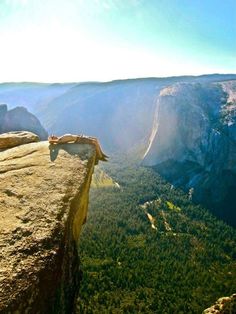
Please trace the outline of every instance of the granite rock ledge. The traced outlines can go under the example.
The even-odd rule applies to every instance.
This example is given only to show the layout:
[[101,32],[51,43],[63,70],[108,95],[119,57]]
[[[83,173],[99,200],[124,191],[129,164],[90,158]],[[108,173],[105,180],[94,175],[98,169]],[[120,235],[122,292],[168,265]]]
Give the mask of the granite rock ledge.
[[79,262],[76,243],[79,237],[82,225],[86,221],[89,190],[94,167],[98,160],[94,146],[89,144],[63,144],[50,146],[47,142],[39,142],[19,146],[0,152],[0,313],[73,313],[74,299],[78,289],[79,281]]

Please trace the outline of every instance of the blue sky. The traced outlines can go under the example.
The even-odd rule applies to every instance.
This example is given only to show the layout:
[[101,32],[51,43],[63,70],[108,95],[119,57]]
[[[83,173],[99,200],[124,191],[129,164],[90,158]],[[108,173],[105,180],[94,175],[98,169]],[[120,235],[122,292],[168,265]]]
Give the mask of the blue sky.
[[115,79],[138,77],[184,75],[195,75],[209,73],[236,73],[236,0],[216,0],[0,0],[0,81],[30,81],[53,82],[84,81],[105,81]]

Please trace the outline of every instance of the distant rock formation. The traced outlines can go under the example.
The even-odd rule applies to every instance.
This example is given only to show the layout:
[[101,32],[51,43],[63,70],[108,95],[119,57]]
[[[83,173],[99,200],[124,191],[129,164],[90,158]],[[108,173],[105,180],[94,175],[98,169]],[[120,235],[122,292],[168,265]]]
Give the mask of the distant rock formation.
[[0,133],[3,133],[11,131],[28,131],[32,132],[36,134],[40,137],[41,140],[45,140],[47,138],[48,134],[44,128],[42,126],[40,122],[34,115],[27,111],[27,109],[23,107],[17,107],[13,109],[8,111],[7,106],[8,105],[0,105]]
[[229,297],[222,297],[218,299],[214,305],[209,308],[205,310],[204,310],[202,314],[232,314],[236,313],[236,294],[234,294]]
[[193,192],[193,200],[204,203],[208,207],[212,208],[215,213],[222,218],[226,219],[230,224],[236,225],[236,196],[234,192],[236,188],[236,80],[227,82],[208,84],[175,84],[165,88],[161,91],[157,101],[156,111],[153,121],[153,126],[149,141],[148,147],[144,155],[143,162],[144,165],[153,166],[168,180],[173,184],[183,188],[188,192],[191,188]]
[[84,144],[67,144],[51,145],[47,142],[38,142],[14,147],[0,152],[0,282],[0,313],[72,313],[74,300],[79,284],[79,265],[77,249],[77,243],[82,225],[86,220],[90,183],[97,158],[94,145]]
[[132,150],[139,153],[144,151],[152,128],[153,118],[156,106],[157,99],[161,89],[179,82],[199,82],[205,84],[212,82],[216,82],[236,79],[236,75],[230,74],[226,75],[214,74],[215,75],[187,76],[160,78],[152,78],[121,80],[103,83],[98,82],[65,84],[16,83],[6,83],[0,84],[0,103],[6,103],[13,107],[22,104],[31,112],[37,116],[49,133],[60,135],[67,133],[76,134],[86,134],[97,137],[108,154],[112,152],[126,152]]

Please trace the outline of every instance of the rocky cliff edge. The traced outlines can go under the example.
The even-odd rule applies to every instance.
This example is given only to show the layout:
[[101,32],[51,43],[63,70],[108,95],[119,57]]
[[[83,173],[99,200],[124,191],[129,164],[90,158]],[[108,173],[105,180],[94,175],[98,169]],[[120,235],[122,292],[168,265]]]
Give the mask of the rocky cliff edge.
[[94,166],[98,162],[94,146],[87,144],[65,144],[50,146],[47,141],[22,145],[0,152],[0,286],[0,313],[72,313],[73,303],[79,281],[79,266],[76,245],[82,225],[86,221],[89,189]]

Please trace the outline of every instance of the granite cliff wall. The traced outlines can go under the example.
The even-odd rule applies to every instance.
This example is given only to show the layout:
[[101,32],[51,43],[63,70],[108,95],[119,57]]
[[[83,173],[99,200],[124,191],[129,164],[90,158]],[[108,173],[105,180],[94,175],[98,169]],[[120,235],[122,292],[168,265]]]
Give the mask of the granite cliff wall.
[[201,84],[197,83],[193,84],[176,84],[165,88],[161,91],[157,101],[156,110],[153,121],[153,127],[149,139],[149,143],[143,159],[143,165],[153,166],[168,180],[176,186],[183,187],[187,192],[190,188],[194,190],[193,197],[198,202],[204,203],[207,207],[212,208],[213,212],[231,224],[236,224],[236,214],[235,209],[236,199],[234,191],[236,187],[236,87],[236,81],[230,81],[221,83]]

